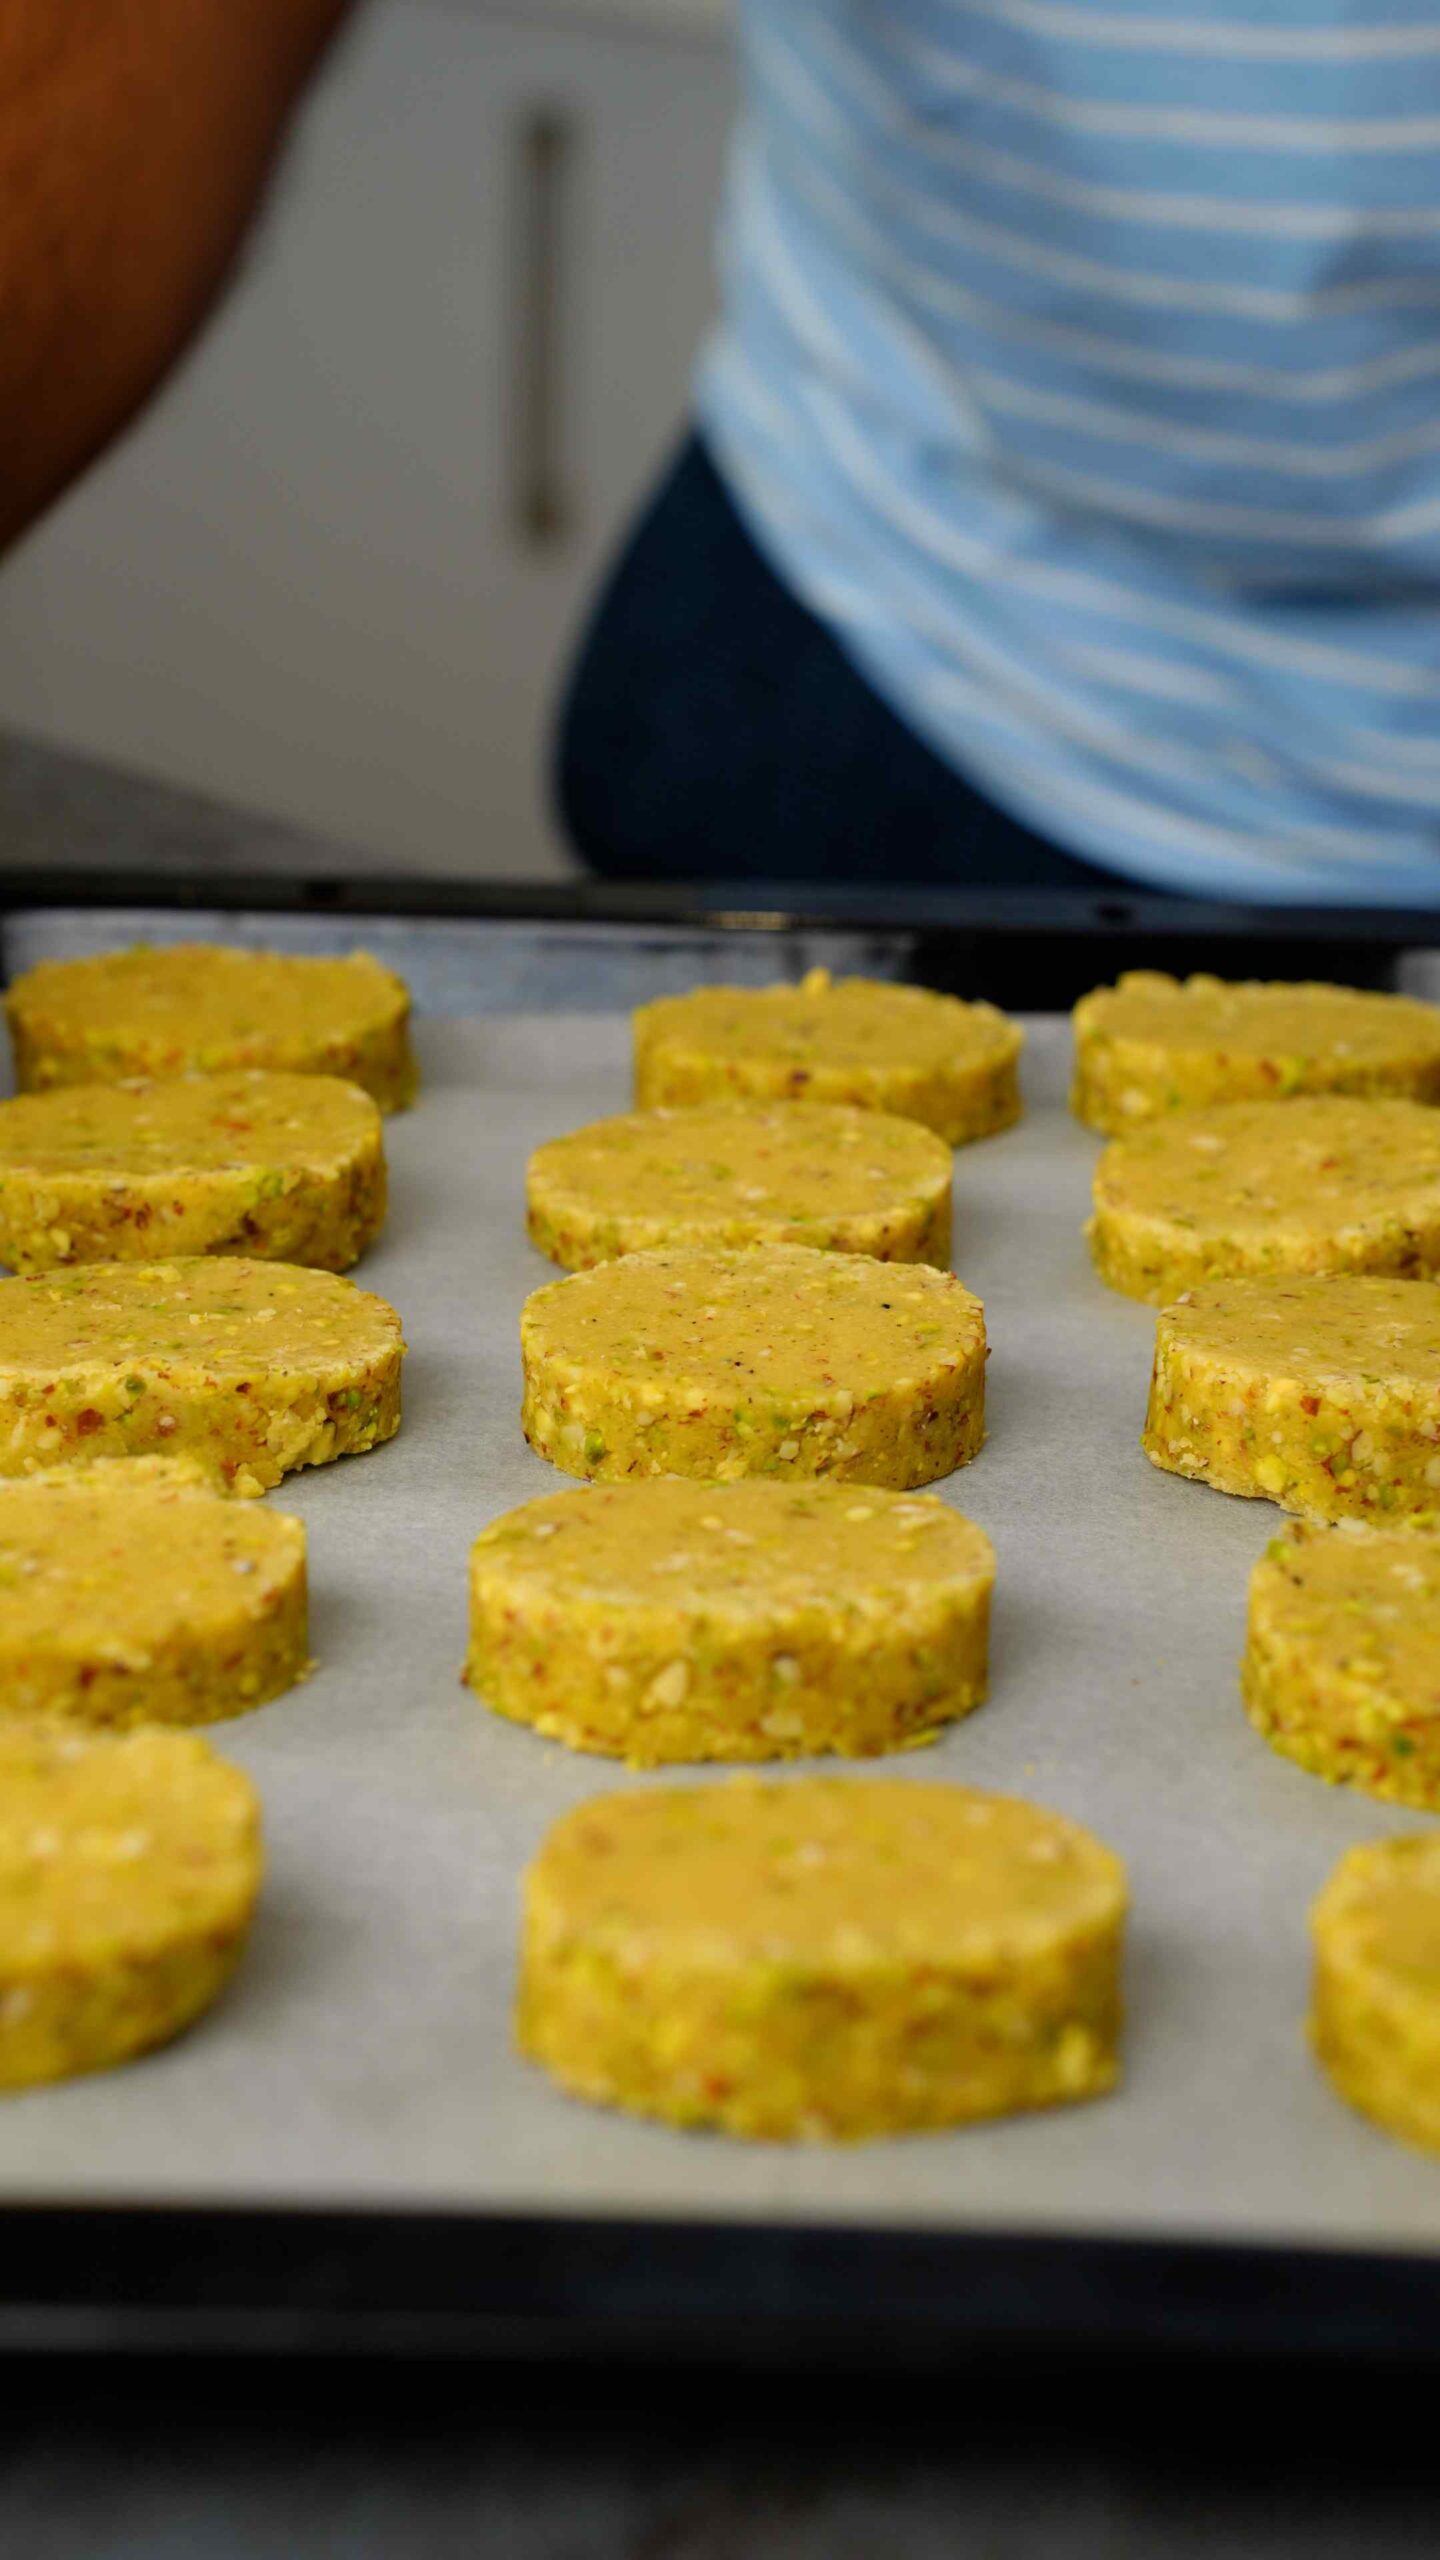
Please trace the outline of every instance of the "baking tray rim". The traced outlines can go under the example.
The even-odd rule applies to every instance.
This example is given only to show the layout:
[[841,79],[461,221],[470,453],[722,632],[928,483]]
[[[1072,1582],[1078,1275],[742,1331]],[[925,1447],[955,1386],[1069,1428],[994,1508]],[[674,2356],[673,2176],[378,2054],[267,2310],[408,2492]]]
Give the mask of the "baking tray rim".
[[321,842],[303,869],[200,869],[184,875],[162,869],[0,863],[0,917],[17,910],[186,909],[452,921],[513,925],[766,931],[778,935],[812,929],[921,931],[984,938],[1153,934],[1161,939],[1283,940],[1396,950],[1440,944],[1440,909],[1327,904],[1249,905],[1239,901],[1185,899],[1118,879],[1113,890],[1012,890],[895,882],[879,889],[842,880],[577,878],[553,883],[497,876],[468,879],[416,873],[346,873],[342,852]]
[[1396,2251],[991,2229],[944,2233],[843,2224],[568,2214],[521,2214],[128,2203],[122,2207],[14,2205],[1,2215],[0,2353],[463,2356],[490,2359],[704,2363],[942,2368],[993,2355],[1244,2356],[1406,2364],[1440,2357],[1440,2259]]

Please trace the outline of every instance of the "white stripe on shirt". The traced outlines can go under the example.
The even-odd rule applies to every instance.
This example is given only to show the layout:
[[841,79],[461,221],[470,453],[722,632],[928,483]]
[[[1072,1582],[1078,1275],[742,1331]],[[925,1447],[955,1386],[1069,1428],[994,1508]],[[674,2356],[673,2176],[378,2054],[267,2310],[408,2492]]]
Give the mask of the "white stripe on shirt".
[[951,0],[958,20],[976,17],[1072,43],[1131,52],[1150,50],[1191,54],[1212,60],[1219,52],[1237,59],[1277,63],[1405,62],[1440,56],[1440,27],[1400,21],[1367,26],[1268,27],[1232,17],[1164,17],[1063,5],[1063,0]]

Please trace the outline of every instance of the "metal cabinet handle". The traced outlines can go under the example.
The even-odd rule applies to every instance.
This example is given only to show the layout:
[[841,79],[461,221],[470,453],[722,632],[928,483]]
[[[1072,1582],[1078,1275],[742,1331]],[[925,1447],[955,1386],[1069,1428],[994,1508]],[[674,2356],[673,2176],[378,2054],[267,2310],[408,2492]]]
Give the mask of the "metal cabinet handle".
[[561,111],[545,107],[525,116],[518,131],[512,430],[512,513],[517,538],[532,548],[561,542],[574,523],[574,505],[566,486],[563,425],[564,375],[561,347],[567,200],[573,172],[576,131],[573,120]]

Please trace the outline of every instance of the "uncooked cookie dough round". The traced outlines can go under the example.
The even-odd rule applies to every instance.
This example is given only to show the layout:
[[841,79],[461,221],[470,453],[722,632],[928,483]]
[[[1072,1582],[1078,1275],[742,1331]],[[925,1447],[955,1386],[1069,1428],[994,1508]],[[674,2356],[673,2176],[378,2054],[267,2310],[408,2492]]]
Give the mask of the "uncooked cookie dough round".
[[1233,1493],[1270,1498],[1285,1509],[1323,1520],[1423,1513],[1440,1507],[1440,1284],[1371,1278],[1297,1278],[1273,1282],[1215,1281],[1159,1315],[1150,1398],[1142,1445],[1155,1465]]
[[28,1478],[0,1480],[0,1719],[53,1715],[114,1730],[141,1724],[196,1725],[235,1715],[273,1698],[302,1678],[307,1668],[306,1538],[302,1522],[261,1506],[228,1501],[208,1486],[198,1466],[144,1457],[53,1469]]
[[1341,2097],[1393,2133],[1428,2150],[1440,2150],[1440,1833],[1391,1838],[1353,1848],[1341,1858],[1311,1914],[1315,1961],[1310,2031],[1316,2058]]
[[199,1258],[162,1263],[109,1263],[0,1281],[0,1476],[24,1475],[57,1462],[151,1453],[194,1456],[239,1493],[258,1494],[295,1469],[372,1448],[399,1429],[402,1342],[399,1317],[385,1301],[332,1274],[238,1258]]
[[554,1826],[526,1878],[518,2030],[521,2047],[574,2093],[645,2115],[749,2137],[850,2139],[938,2127],[1098,2095],[1116,2080],[1125,1879],[1121,1862],[1078,1826],[1020,1801],[943,1785],[811,1779],[770,1785],[751,1780],[596,1797]]
[[1160,1306],[1206,1280],[1224,1275],[1376,1272],[1406,1277],[1432,1274],[1440,1265],[1440,1113],[1419,1103],[1312,1096],[1282,1105],[1238,1104],[1157,1120],[1104,1149],[1094,1176],[1094,1214],[1086,1230],[1095,1267],[1108,1286]]
[[955,1146],[1001,1131],[1020,1117],[1018,1068],[1023,1032],[994,1007],[891,982],[832,978],[818,969],[796,984],[754,989],[714,987],[644,1005],[634,1015],[636,1102],[644,1108],[730,1100],[847,1103],[920,1121]]
[[1303,1093],[1337,1093],[1440,1101],[1440,1009],[1402,997],[1314,983],[1229,982],[1203,974],[1180,981],[1162,973],[1132,972],[1084,997],[1074,1010],[1075,1069],[1070,1102],[1077,1116],[1103,1133],[1118,1134],[1160,1114],[1234,1101],[1277,1099]]
[[975,1456],[983,1441],[985,1330],[982,1304],[946,1272],[787,1245],[763,1252],[687,1249],[631,1255],[542,1288],[528,1298],[521,1319],[525,1433],[539,1453],[574,1475],[608,1478],[668,1474],[726,1480],[754,1474],[823,1477],[908,1488],[942,1477]]
[[1247,1645],[1240,1679],[1249,1719],[1274,1747],[1325,1780],[1350,1783],[1380,1797],[1440,1809],[1440,1536],[1417,1526],[1387,1530],[1351,1523],[1331,1528],[1296,1522],[1270,1545],[1251,1573]]
[[735,1247],[787,1242],[898,1261],[948,1265],[950,1255],[952,1156],[947,1144],[916,1122],[877,1112],[814,1104],[767,1107],[723,1105],[637,1113],[597,1123],[544,1145],[531,1157],[527,1180],[528,1232],[539,1250],[568,1269],[584,1269],[634,1251],[689,1244]]
[[0,2089],[12,2089],[109,2067],[173,2037],[213,2002],[235,1967],[248,1932],[261,1874],[258,1801],[249,1780],[194,1735],[146,1729],[122,1736],[83,1734],[55,1723],[0,1724]]
[[5,999],[21,1092],[139,1077],[160,1078],[249,1067],[330,1075],[358,1084],[387,1112],[413,1100],[416,1078],[410,1043],[408,990],[393,972],[362,951],[344,957],[298,956],[221,946],[185,944],[162,947],[139,946],[98,957],[43,963],[15,981]]
[[994,1553],[986,1535],[935,1498],[825,1483],[740,1482],[709,1485],[653,1478],[561,1492],[524,1505],[488,1528],[472,1548],[469,1683],[498,1711],[572,1747],[624,1757],[636,1767],[688,1761],[760,1761],[831,1751],[858,1757],[920,1744],[984,1698]]
[[358,1087],[332,1078],[244,1070],[164,1081],[71,1087],[0,1102],[0,1260],[21,1272],[109,1259],[154,1259],[204,1253],[241,1253],[336,1271],[350,1266],[379,1232],[386,1210],[386,1169],[381,1120],[375,1103]]

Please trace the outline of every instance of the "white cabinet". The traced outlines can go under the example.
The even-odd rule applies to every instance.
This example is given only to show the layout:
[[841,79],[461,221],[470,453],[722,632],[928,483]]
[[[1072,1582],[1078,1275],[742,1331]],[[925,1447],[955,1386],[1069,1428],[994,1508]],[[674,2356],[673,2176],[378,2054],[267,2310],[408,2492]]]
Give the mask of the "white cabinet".
[[731,21],[731,0],[450,0],[450,5],[489,9],[491,13],[566,25],[599,23],[614,28],[639,28],[668,34],[713,37],[727,30]]
[[[0,720],[364,844],[401,864],[516,876],[564,868],[544,805],[544,742],[557,674],[600,563],[683,416],[691,364],[711,306],[712,230],[731,102],[731,68],[722,46],[499,18],[474,0],[372,0],[315,97],[234,290],[197,350],[141,423],[0,569]],[[563,530],[537,538],[549,482],[564,500]]]

